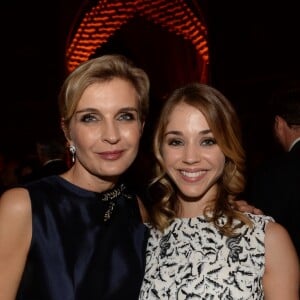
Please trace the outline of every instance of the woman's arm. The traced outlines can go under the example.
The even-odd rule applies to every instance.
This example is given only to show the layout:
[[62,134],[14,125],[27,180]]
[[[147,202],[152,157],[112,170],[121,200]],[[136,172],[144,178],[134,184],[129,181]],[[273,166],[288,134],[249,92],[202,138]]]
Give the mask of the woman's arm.
[[31,240],[32,230],[31,207],[28,192],[24,189],[17,188],[6,191],[0,198],[0,300],[11,300],[15,299],[18,288],[24,268]]
[[280,300],[284,299],[295,300],[299,300],[299,262],[295,248],[286,229],[278,223],[271,222],[266,226],[265,247],[265,273],[263,279],[263,284],[266,300]]

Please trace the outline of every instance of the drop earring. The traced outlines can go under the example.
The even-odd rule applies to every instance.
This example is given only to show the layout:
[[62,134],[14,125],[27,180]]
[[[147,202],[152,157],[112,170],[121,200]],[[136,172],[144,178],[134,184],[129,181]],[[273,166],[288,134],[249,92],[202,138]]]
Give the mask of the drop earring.
[[71,154],[71,160],[73,164],[75,161],[75,157],[76,149],[74,145],[70,145],[69,148],[69,150]]

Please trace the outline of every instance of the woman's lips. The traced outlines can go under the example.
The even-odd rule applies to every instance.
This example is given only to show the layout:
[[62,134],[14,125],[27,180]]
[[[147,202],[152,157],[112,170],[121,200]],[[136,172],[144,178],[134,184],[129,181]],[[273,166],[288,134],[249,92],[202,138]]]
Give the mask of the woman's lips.
[[109,160],[115,160],[119,159],[122,155],[123,154],[123,150],[117,150],[115,151],[108,151],[99,153],[99,155],[102,159]]

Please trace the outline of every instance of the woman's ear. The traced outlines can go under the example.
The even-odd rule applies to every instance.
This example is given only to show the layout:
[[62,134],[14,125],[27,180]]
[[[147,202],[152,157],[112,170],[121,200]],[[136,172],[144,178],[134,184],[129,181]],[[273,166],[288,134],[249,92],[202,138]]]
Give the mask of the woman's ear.
[[66,125],[66,123],[64,119],[65,118],[61,118],[61,123],[60,121],[61,128],[64,133],[64,135],[68,142],[70,141],[70,136],[69,129]]
[[141,131],[140,136],[142,136],[145,124],[145,121],[142,121],[141,124]]

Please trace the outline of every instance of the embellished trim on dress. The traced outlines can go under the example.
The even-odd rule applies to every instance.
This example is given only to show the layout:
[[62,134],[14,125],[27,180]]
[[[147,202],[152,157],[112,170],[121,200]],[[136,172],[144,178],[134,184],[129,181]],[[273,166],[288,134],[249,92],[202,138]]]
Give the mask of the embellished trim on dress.
[[114,188],[113,189],[106,192],[101,193],[100,198],[100,200],[106,202],[112,200],[113,200],[122,194],[127,198],[132,198],[132,196],[125,190],[127,190],[125,184],[120,184],[120,185]]
[[132,199],[133,197],[127,190],[125,184],[121,184],[111,190],[110,190],[100,194],[100,200],[106,203],[108,206],[105,212],[103,217],[103,221],[106,222],[110,220],[113,214],[116,205],[116,201],[120,195],[128,199]]

